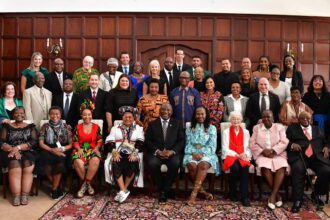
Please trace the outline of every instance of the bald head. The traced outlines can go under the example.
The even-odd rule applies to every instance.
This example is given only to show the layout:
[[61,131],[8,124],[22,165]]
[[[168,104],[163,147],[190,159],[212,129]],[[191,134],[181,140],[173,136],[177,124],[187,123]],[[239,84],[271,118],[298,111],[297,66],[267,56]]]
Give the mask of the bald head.
[[264,93],[268,93],[269,89],[269,82],[267,78],[266,78],[263,77],[259,79],[258,88],[260,92],[266,94]]

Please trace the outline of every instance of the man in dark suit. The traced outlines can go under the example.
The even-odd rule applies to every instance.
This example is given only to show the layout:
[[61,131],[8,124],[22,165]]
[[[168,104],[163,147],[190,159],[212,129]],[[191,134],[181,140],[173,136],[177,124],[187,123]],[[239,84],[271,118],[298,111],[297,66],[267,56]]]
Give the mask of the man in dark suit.
[[293,200],[293,206],[291,211],[295,213],[299,211],[301,207],[304,191],[306,169],[304,163],[316,173],[317,178],[314,187],[315,192],[312,192],[312,199],[317,203],[323,207],[324,203],[319,196],[326,194],[328,191],[330,176],[329,149],[324,136],[320,129],[316,126],[311,125],[311,114],[307,112],[301,112],[298,117],[299,124],[294,124],[289,126],[286,132],[289,143],[287,149],[288,157],[288,161],[291,167]]
[[[159,193],[159,202],[166,202],[168,197],[170,193],[171,186],[176,178],[181,161],[182,154],[184,146],[184,139],[185,137],[182,125],[176,120],[171,118],[173,110],[170,104],[166,103],[161,106],[160,113],[160,118],[150,123],[147,130],[145,139],[148,153],[148,159],[149,169],[154,182],[155,183]],[[166,164],[168,169],[164,179],[162,177],[160,168],[162,164]]]
[[258,85],[259,92],[252,94],[249,99],[247,104],[245,116],[250,120],[250,124],[249,129],[251,133],[252,130],[254,125],[256,125],[261,118],[262,112],[266,110],[271,110],[273,113],[275,122],[279,121],[278,120],[278,116],[280,107],[280,104],[278,96],[270,92],[269,91],[269,81],[265,78],[260,78]]
[[175,88],[179,86],[179,74],[178,70],[174,69],[174,62],[172,57],[167,57],[165,60],[164,64],[164,68],[160,71],[160,78],[161,78],[166,82],[167,88],[167,94],[169,98],[169,96],[171,91]]
[[231,92],[231,84],[234,82],[238,82],[239,80],[239,76],[235,73],[231,72],[231,63],[229,59],[227,58],[225,58],[221,60],[221,64],[222,68],[221,72],[218,73],[214,75],[215,84],[215,88],[218,92],[219,90],[223,96],[226,96],[230,94]]
[[96,74],[91,74],[89,78],[89,88],[86,90],[80,93],[80,105],[85,99],[89,99],[93,101],[95,105],[95,108],[93,112],[93,119],[100,119],[104,120],[105,118],[105,103],[106,95],[107,93],[101,89],[98,88],[99,82],[99,76]]
[[66,79],[64,82],[62,94],[55,96],[52,100],[52,105],[61,107],[63,109],[62,118],[68,124],[74,129],[78,122],[80,116],[79,107],[79,97],[77,94],[73,93],[73,81],[70,79]]
[[173,68],[180,73],[183,71],[187,71],[191,66],[187,64],[184,63],[184,59],[185,55],[183,50],[181,49],[176,49],[175,59],[175,63]]
[[130,56],[128,52],[126,51],[122,51],[120,55],[120,59],[121,65],[120,64],[117,70],[118,71],[126,74],[129,75],[133,74],[133,68],[134,67],[130,66]]
[[44,87],[48,89],[48,90],[52,92],[53,97],[58,95],[62,94],[63,90],[63,85],[65,80],[68,79],[72,79],[72,75],[68,73],[63,71],[64,69],[64,63],[62,59],[60,58],[56,58],[54,61],[54,69],[51,73],[46,75],[45,78],[45,83]]

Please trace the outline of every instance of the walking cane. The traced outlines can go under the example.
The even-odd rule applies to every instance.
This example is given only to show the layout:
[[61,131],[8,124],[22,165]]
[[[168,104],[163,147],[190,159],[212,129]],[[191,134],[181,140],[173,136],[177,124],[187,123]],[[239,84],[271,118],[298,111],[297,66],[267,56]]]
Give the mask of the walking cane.
[[305,170],[308,182],[313,192],[315,198],[316,204],[316,210],[318,211],[323,210],[320,207],[319,202],[317,197],[316,199],[314,186],[311,180],[309,175],[308,174],[308,169],[303,156],[302,151],[299,151],[300,159],[302,160],[304,168],[305,168]]

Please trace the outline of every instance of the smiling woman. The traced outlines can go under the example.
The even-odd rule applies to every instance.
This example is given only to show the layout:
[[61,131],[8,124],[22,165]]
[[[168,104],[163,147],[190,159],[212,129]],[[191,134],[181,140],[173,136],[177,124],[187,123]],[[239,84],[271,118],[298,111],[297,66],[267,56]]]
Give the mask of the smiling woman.
[[16,85],[12,82],[8,81],[10,82],[5,82],[1,90],[2,97],[0,99],[0,123],[10,123],[10,119],[11,121],[13,119],[13,115],[12,115],[15,108],[15,107],[24,105],[20,99],[16,98]]

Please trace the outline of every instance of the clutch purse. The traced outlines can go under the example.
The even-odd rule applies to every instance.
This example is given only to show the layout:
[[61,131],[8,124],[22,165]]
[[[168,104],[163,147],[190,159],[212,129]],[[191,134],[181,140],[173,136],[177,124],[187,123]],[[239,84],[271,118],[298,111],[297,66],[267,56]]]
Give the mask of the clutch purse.
[[135,146],[136,145],[132,144],[126,142],[123,142],[119,147],[119,151],[125,154],[130,154],[134,152],[135,150]]

